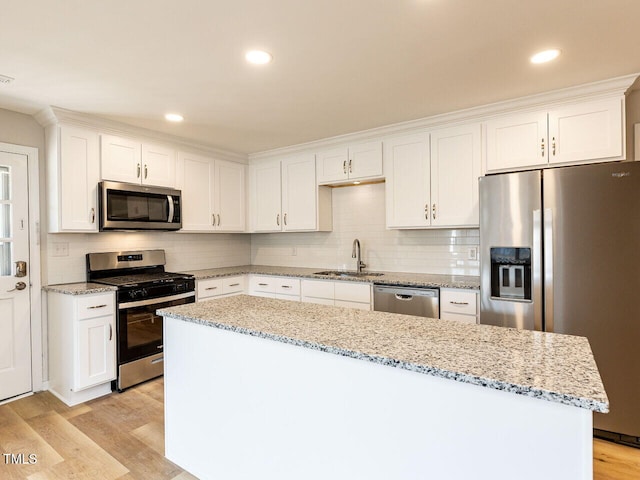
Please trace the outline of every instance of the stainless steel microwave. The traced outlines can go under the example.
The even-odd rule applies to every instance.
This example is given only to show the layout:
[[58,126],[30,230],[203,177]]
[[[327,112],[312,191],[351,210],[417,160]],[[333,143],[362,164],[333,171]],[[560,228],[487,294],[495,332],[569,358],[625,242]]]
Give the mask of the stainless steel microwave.
[[98,183],[100,231],[117,230],[177,230],[181,228],[181,192],[174,189],[108,181]]

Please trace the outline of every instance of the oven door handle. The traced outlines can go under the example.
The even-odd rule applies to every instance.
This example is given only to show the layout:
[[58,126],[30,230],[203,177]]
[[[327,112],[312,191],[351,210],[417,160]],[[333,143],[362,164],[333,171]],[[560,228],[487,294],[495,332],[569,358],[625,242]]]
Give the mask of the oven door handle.
[[132,302],[120,303],[117,308],[120,310],[124,309],[150,305],[172,301],[191,297],[195,297],[195,292],[188,292],[179,294],[163,297],[156,298],[137,301]]

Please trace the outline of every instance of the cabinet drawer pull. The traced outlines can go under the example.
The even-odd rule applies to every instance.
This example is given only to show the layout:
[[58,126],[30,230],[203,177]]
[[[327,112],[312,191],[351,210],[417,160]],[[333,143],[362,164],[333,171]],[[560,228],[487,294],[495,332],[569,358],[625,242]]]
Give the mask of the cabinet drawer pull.
[[291,289],[292,287],[293,286],[287,285],[281,285],[281,288]]
[[268,286],[268,284],[266,283],[260,283],[257,285],[261,286],[265,287],[263,286]]
[[469,305],[469,302],[462,302],[454,301],[450,301],[450,304],[457,305]]
[[238,283],[234,283],[227,286],[233,287],[241,285]]
[[213,287],[208,287],[204,289],[206,290],[214,290],[218,288],[219,287],[215,286]]
[[87,309],[95,309],[104,308],[108,306],[107,304],[103,304],[99,305],[91,306],[87,307]]

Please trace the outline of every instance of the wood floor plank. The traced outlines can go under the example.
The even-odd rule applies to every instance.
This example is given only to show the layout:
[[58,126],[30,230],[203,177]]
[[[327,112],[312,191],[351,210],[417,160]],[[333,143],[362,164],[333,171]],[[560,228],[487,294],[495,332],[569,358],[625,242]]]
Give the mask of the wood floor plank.
[[91,407],[86,404],[82,404],[72,407],[66,405],[56,397],[47,392],[39,392],[31,396],[9,404],[14,411],[23,419],[27,419],[38,416],[50,411],[54,411],[66,418],[70,418],[76,415],[90,411]]
[[66,460],[38,473],[34,478],[40,479],[57,478],[73,478],[72,472],[79,472],[79,478],[94,478],[102,480],[113,480],[127,473],[128,469],[86,435],[58,413],[52,411],[28,420],[29,425]]
[[640,449],[622,445],[615,444],[604,440],[594,439],[594,480],[636,480],[640,479]]
[[134,436],[164,457],[164,423],[161,421],[153,421],[136,429],[131,432]]
[[[48,466],[52,466],[64,461],[63,457],[23,419],[15,412],[10,404],[0,406],[0,452],[23,457],[19,464],[12,463],[10,459],[0,458],[0,479],[24,479]],[[35,464],[28,463],[30,454],[35,454]]]

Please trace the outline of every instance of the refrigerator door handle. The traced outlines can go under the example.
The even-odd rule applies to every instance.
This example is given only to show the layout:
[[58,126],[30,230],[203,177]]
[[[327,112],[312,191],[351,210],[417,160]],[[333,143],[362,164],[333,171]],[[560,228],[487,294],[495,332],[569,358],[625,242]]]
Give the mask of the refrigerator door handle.
[[544,281],[545,289],[544,293],[545,323],[545,331],[550,332],[554,332],[554,321],[553,314],[554,310],[553,295],[553,232],[553,213],[551,208],[544,208],[544,231],[543,235],[544,261]]
[[534,329],[538,331],[543,331],[543,306],[542,283],[542,241],[543,237],[542,226],[542,213],[539,208],[533,211],[532,227],[533,232],[532,273],[532,285],[533,289],[532,293]]

